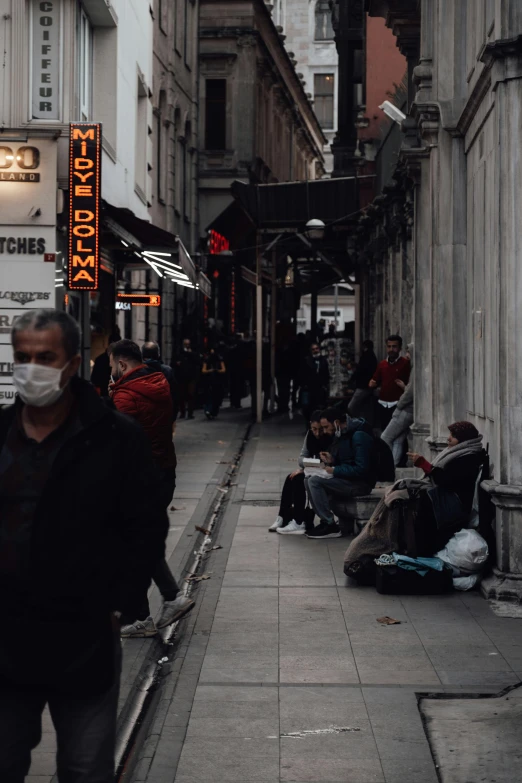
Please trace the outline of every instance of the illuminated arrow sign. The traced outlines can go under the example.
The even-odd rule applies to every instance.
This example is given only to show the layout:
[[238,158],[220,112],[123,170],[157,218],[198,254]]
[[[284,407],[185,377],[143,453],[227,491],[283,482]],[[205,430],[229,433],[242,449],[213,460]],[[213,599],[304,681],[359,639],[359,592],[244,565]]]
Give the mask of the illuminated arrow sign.
[[68,286],[70,290],[97,290],[99,286],[99,255],[101,164],[101,142],[102,136],[100,124],[79,123],[70,125],[69,188],[69,239]]
[[117,307],[119,303],[129,304],[132,306],[136,306],[159,307],[161,304],[161,296],[157,294],[149,295],[151,294],[130,294],[118,293],[116,299],[116,309],[121,309]]

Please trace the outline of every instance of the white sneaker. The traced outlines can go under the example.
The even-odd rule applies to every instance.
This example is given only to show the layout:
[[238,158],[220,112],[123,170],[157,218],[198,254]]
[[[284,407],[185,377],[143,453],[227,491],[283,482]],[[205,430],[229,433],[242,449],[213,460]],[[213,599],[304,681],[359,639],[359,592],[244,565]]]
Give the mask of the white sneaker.
[[273,524],[267,529],[271,532],[277,532],[278,529],[281,528],[284,522],[283,518],[280,516],[278,516]]
[[178,596],[174,601],[165,601],[163,605],[161,613],[157,623],[157,628],[162,629],[172,624],[180,619],[191,611],[195,605],[195,601],[187,596]]
[[157,633],[157,629],[151,616],[150,616],[143,621],[136,621],[132,624],[122,626],[120,634],[122,638],[142,638],[155,636]]
[[283,535],[305,535],[305,527],[304,523],[300,524],[295,521],[297,520],[292,520],[286,527],[278,528],[276,532]]

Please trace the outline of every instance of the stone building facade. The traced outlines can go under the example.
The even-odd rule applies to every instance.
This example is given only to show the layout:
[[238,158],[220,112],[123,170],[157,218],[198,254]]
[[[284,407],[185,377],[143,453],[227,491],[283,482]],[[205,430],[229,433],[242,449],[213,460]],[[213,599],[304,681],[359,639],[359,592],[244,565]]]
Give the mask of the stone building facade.
[[[152,150],[150,215],[153,224],[179,237],[193,260],[198,250],[198,201],[197,178],[198,122],[198,46],[199,0],[155,0],[153,10],[154,23],[153,44],[152,122],[151,129]],[[165,280],[149,269],[133,272],[132,286],[148,290],[156,289],[162,294],[162,307],[158,309],[136,309],[136,338],[145,341],[145,335],[155,336],[161,344],[163,358],[168,362],[179,347],[183,337],[195,333],[201,296],[197,289]]]
[[205,229],[232,201],[230,186],[235,179],[250,183],[264,183],[314,179],[324,172],[323,150],[325,139],[304,87],[296,72],[295,65],[285,48],[283,36],[277,29],[263,0],[223,0],[219,3],[200,0],[199,57],[200,61],[199,188],[201,237],[205,240]]
[[296,61],[296,71],[304,84],[306,92],[314,102],[314,107],[327,141],[324,148],[325,172],[329,175],[333,169],[333,157],[331,146],[337,132],[338,80],[338,54],[335,44],[331,10],[329,0],[279,0],[279,2],[266,2],[271,10],[274,22],[285,38],[285,45],[290,57]]
[[396,146],[396,163],[390,173],[382,172],[382,190],[357,223],[357,240],[352,250],[362,288],[362,332],[382,346],[388,332],[399,332],[414,343],[415,422],[412,429],[415,451],[437,453],[446,443],[448,423],[467,418],[478,427],[490,449],[492,479],[484,484],[496,509],[497,562],[494,575],[482,584],[487,596],[522,597],[522,389],[521,350],[517,317],[522,304],[521,264],[522,246],[518,238],[522,195],[520,168],[520,117],[522,106],[522,6],[515,0],[468,0],[458,3],[439,0],[367,0],[368,14],[384,18],[408,64],[406,114]]

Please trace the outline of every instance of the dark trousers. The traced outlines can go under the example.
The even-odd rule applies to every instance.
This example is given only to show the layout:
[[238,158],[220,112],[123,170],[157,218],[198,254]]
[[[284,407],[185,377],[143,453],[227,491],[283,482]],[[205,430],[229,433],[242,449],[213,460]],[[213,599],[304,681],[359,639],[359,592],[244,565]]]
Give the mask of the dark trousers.
[[283,413],[288,412],[289,408],[291,377],[280,374],[277,378],[278,408],[278,412]]
[[386,429],[391,421],[393,414],[396,409],[396,406],[389,408],[385,407],[380,404],[377,404],[378,414],[378,425],[382,433]]
[[114,759],[118,702],[121,666],[121,645],[118,637],[115,641],[116,679],[111,689],[100,695],[89,697],[75,697],[74,692],[67,695],[10,686],[0,691],[0,782],[5,783],[23,783],[31,765],[31,751],[38,746],[42,737],[42,713],[47,703],[57,735],[58,748],[57,759],[58,780],[62,783],[114,783]]
[[300,473],[292,479],[288,475],[285,481],[282,492],[279,514],[283,519],[285,524],[294,519],[301,525],[305,520],[306,494],[304,479],[305,479],[304,473]]
[[181,416],[184,416],[187,411],[189,416],[193,415],[195,403],[197,383],[194,379],[190,381],[180,381],[180,401],[179,408]]
[[206,401],[205,406],[205,413],[207,413],[214,418],[218,415],[223,399],[223,387],[219,384],[212,384],[207,388],[205,397]]
[[[175,599],[179,591],[179,587],[165,559],[164,557],[154,568],[152,574],[152,579],[158,588],[162,596],[165,601],[170,601]],[[172,501],[175,488],[176,477],[175,470],[170,471],[163,471],[163,476],[160,483],[159,492],[162,498],[162,505],[167,509]],[[136,617],[124,619],[133,622],[136,620],[144,620],[150,615],[150,608],[146,592],[142,597],[136,613]]]
[[243,375],[234,373],[230,375],[230,402],[231,406],[237,408],[241,407],[241,403],[244,392],[245,381]]

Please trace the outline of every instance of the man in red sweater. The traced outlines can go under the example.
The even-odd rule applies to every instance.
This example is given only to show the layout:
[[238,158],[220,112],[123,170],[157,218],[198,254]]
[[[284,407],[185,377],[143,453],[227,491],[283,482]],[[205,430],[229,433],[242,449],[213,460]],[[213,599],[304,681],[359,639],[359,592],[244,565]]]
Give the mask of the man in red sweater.
[[369,384],[370,389],[380,388],[378,401],[379,423],[380,428],[383,432],[390,422],[398,401],[403,393],[404,387],[408,383],[411,371],[411,364],[409,359],[400,356],[403,342],[399,335],[390,335],[386,341],[387,359],[380,362],[374,375]]
[[[157,499],[167,508],[170,504],[175,490],[176,470],[176,458],[172,435],[173,406],[170,386],[163,372],[155,371],[144,363],[140,349],[133,341],[123,339],[109,346],[112,381],[109,387],[109,393],[115,408],[122,413],[129,415],[140,424],[151,445],[155,467],[159,480],[161,497]],[[136,621],[124,624],[121,631],[122,638],[141,638],[155,635],[158,629],[164,628],[180,619],[194,607],[194,601],[180,593],[178,585],[164,557],[154,568],[152,576],[164,599],[162,611],[156,625],[150,613],[147,595],[143,597]]]

